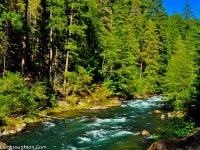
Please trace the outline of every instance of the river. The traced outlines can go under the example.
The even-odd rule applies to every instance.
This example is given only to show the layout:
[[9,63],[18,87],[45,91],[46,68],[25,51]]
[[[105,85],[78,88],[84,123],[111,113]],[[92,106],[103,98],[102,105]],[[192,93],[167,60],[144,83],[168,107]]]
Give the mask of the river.
[[1,139],[9,145],[16,146],[33,146],[37,149],[60,150],[146,150],[154,141],[151,137],[147,138],[140,135],[141,130],[147,130],[151,133],[153,133],[156,127],[160,126],[166,119],[162,120],[158,114],[154,114],[153,110],[162,108],[164,101],[161,100],[161,97],[157,96],[146,99],[140,99],[125,101],[123,101],[122,105],[118,107],[113,107],[106,110],[82,110],[66,112],[64,113],[54,114],[54,116],[64,119],[55,119],[48,121],[30,124],[26,128],[26,130],[15,135],[11,136],[5,136]]

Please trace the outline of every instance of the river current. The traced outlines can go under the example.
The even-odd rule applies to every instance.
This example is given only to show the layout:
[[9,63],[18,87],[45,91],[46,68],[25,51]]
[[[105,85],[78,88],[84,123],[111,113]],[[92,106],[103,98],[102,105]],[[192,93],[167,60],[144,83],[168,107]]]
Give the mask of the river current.
[[157,109],[161,109],[164,103],[160,96],[157,96],[146,99],[139,99],[133,100],[123,101],[122,105],[118,107],[113,107],[106,110],[82,110],[66,112],[52,115],[63,119],[55,119],[48,121],[30,124],[26,128],[26,130],[15,135],[11,136],[4,136],[1,140],[12,146],[31,146],[31,149],[65,150],[146,150],[155,140],[151,137],[145,138],[139,133],[143,130],[147,130],[152,134],[156,128],[166,121],[166,119],[162,120],[158,114],[154,114],[153,110]]

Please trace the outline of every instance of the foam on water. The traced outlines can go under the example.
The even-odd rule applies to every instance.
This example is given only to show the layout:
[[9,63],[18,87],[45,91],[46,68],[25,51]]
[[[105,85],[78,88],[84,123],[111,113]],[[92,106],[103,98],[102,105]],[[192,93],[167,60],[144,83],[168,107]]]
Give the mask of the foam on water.
[[112,124],[113,125],[114,124],[118,124],[126,122],[128,120],[124,117],[120,118],[110,118],[102,119],[98,118],[95,120],[96,121],[92,123],[87,125],[88,126],[99,126],[104,125],[104,126]]
[[78,137],[78,140],[81,140],[78,142],[79,144],[89,142],[92,140],[90,138],[82,137]]
[[116,137],[127,135],[133,135],[133,133],[129,131],[120,131],[118,132],[111,136]]
[[162,96],[153,96],[155,97],[151,97],[146,100],[149,101],[155,101],[153,102],[165,101],[165,99],[164,101]]
[[77,150],[77,148],[72,146],[67,146],[66,149],[69,150]]
[[107,130],[101,129],[99,130],[93,130],[89,131],[84,134],[85,137],[78,137],[79,144],[91,142],[93,143],[98,141],[102,141],[109,140],[109,139],[123,136],[128,135],[136,135],[140,134],[139,132],[135,133],[129,132],[131,131],[115,130]]
[[46,121],[48,122],[42,122],[43,125],[48,127],[52,127],[56,126],[56,124],[52,122]]
[[126,101],[123,105],[122,103],[122,107],[126,107],[129,106],[127,107],[140,108],[138,109],[143,108],[149,108],[153,106],[161,106],[164,104],[160,104],[156,102],[161,102],[163,101],[161,96],[154,96],[156,97],[152,97],[148,99],[140,100]]
[[92,139],[102,139],[106,137],[108,134],[109,136],[110,131],[107,131],[103,129],[99,129],[101,130],[94,130],[86,132],[86,136],[90,137]]
[[119,123],[126,122],[126,118],[124,116],[123,118],[119,118],[115,119],[111,118],[112,119],[103,119],[97,118],[96,123]]
[[142,133],[139,132],[135,132],[137,133],[133,133],[133,135],[140,135]]

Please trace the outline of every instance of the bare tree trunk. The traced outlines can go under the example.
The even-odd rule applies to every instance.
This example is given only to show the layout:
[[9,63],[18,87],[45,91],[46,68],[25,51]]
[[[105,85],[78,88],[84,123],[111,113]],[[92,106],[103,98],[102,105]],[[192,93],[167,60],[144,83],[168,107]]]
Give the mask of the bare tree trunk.
[[25,63],[25,57],[26,53],[28,50],[28,44],[29,46],[28,41],[29,43],[28,39],[29,41],[28,34],[28,2],[29,4],[28,0],[24,0],[25,4],[25,31],[26,29],[25,34],[26,34],[24,38],[25,43],[23,49],[22,55],[21,66],[21,74],[24,75],[25,71],[25,65],[26,61]]
[[57,63],[58,51],[56,46],[55,58],[54,65],[54,86],[53,84],[54,88],[55,90],[56,85],[57,71]]
[[[66,61],[65,68],[65,73],[69,72],[68,71],[68,67],[69,59],[69,51],[67,51]],[[65,92],[66,90],[66,78],[64,76],[64,88],[63,86]]]

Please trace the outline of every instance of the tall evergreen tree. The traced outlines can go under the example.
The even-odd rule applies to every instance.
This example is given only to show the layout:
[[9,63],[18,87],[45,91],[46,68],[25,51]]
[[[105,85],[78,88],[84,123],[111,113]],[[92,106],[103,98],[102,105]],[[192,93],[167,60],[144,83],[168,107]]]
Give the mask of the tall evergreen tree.
[[181,110],[185,104],[187,104],[191,99],[192,101],[193,96],[196,92],[196,90],[194,86],[194,82],[196,77],[196,67],[190,53],[190,49],[186,49],[186,47],[182,39],[181,40],[180,36],[176,43],[176,46],[177,50],[171,58],[169,62],[166,74],[165,81],[165,87],[166,89],[165,94],[167,95],[168,99],[173,101],[174,107],[177,110]]
[[140,76],[142,79],[144,83],[143,85],[144,87],[144,91],[147,92],[152,93],[156,92],[157,88],[158,77],[159,63],[158,65],[159,55],[159,40],[155,23],[150,19],[147,23],[145,28],[144,28],[142,41],[141,44],[141,57],[140,64],[141,62],[140,71]]

